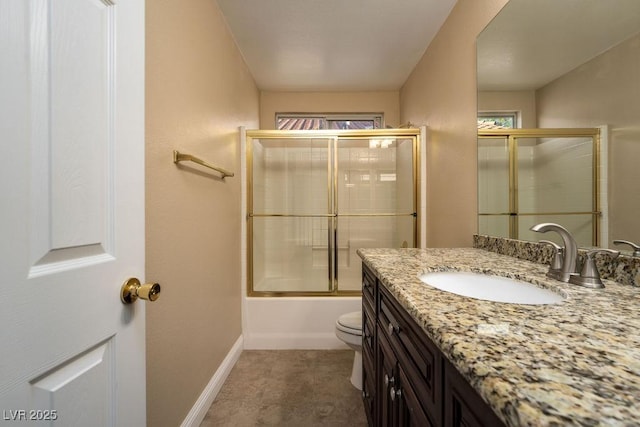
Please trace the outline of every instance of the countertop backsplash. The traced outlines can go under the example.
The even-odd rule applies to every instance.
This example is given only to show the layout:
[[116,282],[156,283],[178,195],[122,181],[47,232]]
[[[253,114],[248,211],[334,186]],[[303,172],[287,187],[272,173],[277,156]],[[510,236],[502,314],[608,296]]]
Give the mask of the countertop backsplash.
[[[549,264],[553,253],[552,248],[548,245],[535,242],[483,235],[473,235],[473,247],[521,259],[543,264]],[[599,271],[601,278],[606,279],[613,280],[622,284],[640,287],[640,258],[621,254],[622,255],[612,259],[608,254],[600,254],[595,257],[597,267]],[[578,258],[578,269],[582,264],[587,250],[580,248]]]

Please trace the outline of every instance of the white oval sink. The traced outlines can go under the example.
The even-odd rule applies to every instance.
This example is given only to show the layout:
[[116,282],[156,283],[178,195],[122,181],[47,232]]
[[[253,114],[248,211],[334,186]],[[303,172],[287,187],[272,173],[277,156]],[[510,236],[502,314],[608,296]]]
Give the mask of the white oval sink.
[[506,303],[523,304],[555,304],[565,300],[562,296],[550,290],[538,287],[533,284],[509,278],[470,272],[446,271],[448,272],[434,272],[422,274],[419,279],[428,285],[441,290],[459,295],[477,299]]

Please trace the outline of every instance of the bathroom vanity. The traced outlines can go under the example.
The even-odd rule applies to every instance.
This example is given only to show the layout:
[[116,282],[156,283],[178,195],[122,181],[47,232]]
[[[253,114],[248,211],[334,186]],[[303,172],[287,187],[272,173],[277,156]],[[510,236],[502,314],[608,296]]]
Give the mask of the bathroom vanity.
[[[640,329],[640,288],[605,280],[606,288],[601,290],[583,288],[545,278],[547,266],[478,249],[362,249],[357,251],[363,260],[363,399],[370,426],[442,426],[599,425],[640,423]],[[469,271],[522,280],[557,293],[565,299],[561,303],[542,305],[507,304],[469,298],[439,290],[420,281],[419,276],[427,271]]]
[[363,272],[363,396],[369,425],[376,426],[487,426],[496,427],[504,425],[487,405],[465,381],[436,346],[398,303],[386,288],[380,284],[371,270],[365,266]]

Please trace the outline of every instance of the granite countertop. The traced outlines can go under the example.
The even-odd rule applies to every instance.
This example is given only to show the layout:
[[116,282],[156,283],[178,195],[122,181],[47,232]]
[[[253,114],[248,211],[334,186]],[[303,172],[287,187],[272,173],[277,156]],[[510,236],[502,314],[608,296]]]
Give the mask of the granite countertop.
[[[605,280],[606,289],[594,290],[545,278],[547,266],[479,249],[456,248],[452,249],[359,249],[358,253],[366,264],[389,290],[503,421],[510,426],[579,425],[608,425],[623,426],[640,425],[640,288]],[[523,305],[499,303],[473,299],[438,290],[422,283],[418,276],[425,272],[446,270],[473,271],[519,279],[556,291],[566,298],[562,303],[551,305]]]

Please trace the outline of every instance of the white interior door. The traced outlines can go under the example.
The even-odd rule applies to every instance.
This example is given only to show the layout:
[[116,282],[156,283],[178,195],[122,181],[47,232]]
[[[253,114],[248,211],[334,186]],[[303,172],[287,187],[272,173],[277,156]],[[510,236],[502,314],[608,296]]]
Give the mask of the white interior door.
[[0,424],[33,425],[86,426],[143,426],[145,422],[144,303],[124,305],[119,300],[120,287],[127,277],[144,275],[144,0],[1,0],[0,7],[0,206]]

